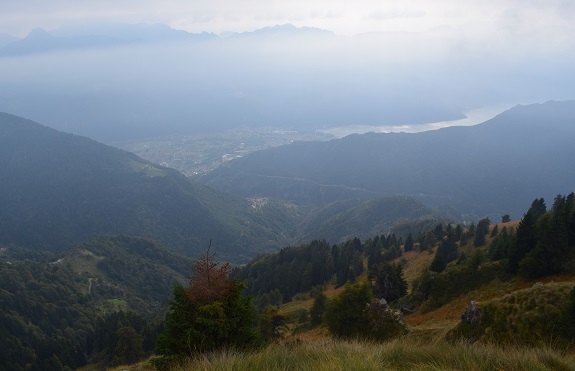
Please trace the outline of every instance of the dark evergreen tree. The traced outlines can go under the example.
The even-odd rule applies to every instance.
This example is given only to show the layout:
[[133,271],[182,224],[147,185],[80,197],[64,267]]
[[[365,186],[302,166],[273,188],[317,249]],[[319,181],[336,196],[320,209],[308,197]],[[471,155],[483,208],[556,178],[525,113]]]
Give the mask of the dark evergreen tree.
[[575,249],[575,193],[572,192],[567,196],[566,201],[565,211],[567,231],[568,247],[570,245],[571,249]]
[[363,246],[360,239],[356,237],[353,240],[353,242],[355,250],[361,253],[363,252]]
[[425,233],[421,242],[420,243],[420,251],[425,251],[429,250],[433,248],[437,242],[437,240],[434,233],[430,230]]
[[112,364],[115,365],[121,365],[132,364],[142,359],[145,354],[143,347],[143,337],[135,331],[133,327],[129,326],[125,326],[118,329],[117,334],[118,339],[114,351],[114,358]]
[[472,223],[467,230],[463,231],[461,235],[460,242],[461,246],[465,245],[470,239],[475,237],[476,227],[477,226],[473,223]]
[[564,264],[568,257],[568,234],[566,222],[566,200],[564,196],[559,195],[555,199],[553,206],[550,211],[544,214],[537,219],[536,226],[536,243],[534,248],[528,252],[524,258],[519,263],[520,268],[519,271],[521,275],[532,278],[542,277],[548,275],[561,273]]
[[433,232],[435,236],[436,239],[439,240],[443,238],[444,236],[443,224],[439,224],[434,228]]
[[491,237],[493,238],[494,237],[499,233],[499,229],[498,225],[495,225],[493,228],[491,233],[490,236]]
[[445,269],[447,265],[442,255],[436,253],[433,260],[432,261],[429,269],[434,272],[443,272]]
[[384,247],[381,238],[376,238],[375,242],[366,250],[368,261],[368,269],[372,269],[370,268],[380,263],[384,261],[383,253]]
[[512,233],[509,233],[507,227],[503,227],[501,231],[491,242],[488,253],[490,260],[494,261],[504,259],[508,257],[511,250],[514,242],[514,238]]
[[478,222],[477,226],[475,231],[474,246],[477,247],[485,245],[486,241],[485,237],[489,231],[490,221],[488,218],[484,218]]
[[458,256],[458,247],[455,241],[455,236],[449,236],[442,241],[439,245],[434,258],[429,269],[436,272],[443,272],[449,262],[456,260]]
[[364,269],[364,264],[362,255],[358,252],[355,252],[352,262],[352,272],[353,270],[355,277],[359,276],[363,273]]
[[325,311],[327,302],[327,298],[324,293],[320,293],[315,297],[314,302],[310,310],[310,317],[312,325],[318,325],[322,323],[322,318]]
[[355,281],[355,277],[353,274],[353,272],[349,266],[344,266],[341,271],[336,272],[336,287],[338,287],[342,286],[349,281],[350,282],[351,282]]
[[386,248],[390,248],[394,245],[400,245],[399,240],[393,232],[392,234],[388,234],[386,241],[387,241],[385,246]]
[[541,199],[536,199],[533,201],[529,211],[531,211],[536,219],[537,219],[541,216],[546,213],[546,204],[543,198],[539,198]]
[[392,261],[402,255],[401,249],[398,245],[394,244],[387,250],[383,256],[383,261],[386,262]]
[[[543,197],[533,201],[531,206],[518,225],[516,232],[516,241],[513,245],[510,251],[508,261],[508,270],[512,273],[517,273],[519,269],[519,263],[526,255],[534,249],[537,243],[537,235],[536,228],[537,220],[547,211]],[[524,264],[531,267],[536,264],[535,255],[530,258],[530,262]],[[537,254],[538,256],[541,252],[540,250]]]
[[407,294],[407,289],[408,285],[403,276],[403,267],[399,264],[395,264],[383,263],[373,268],[368,275],[369,280],[372,286],[373,297],[385,299],[388,303],[394,301]]
[[502,216],[502,223],[506,223],[510,222],[510,215],[508,214],[506,214]]
[[408,236],[406,239],[404,246],[404,250],[405,252],[412,251],[414,247],[414,242],[413,237],[411,233],[410,232]]
[[455,241],[460,241],[463,233],[463,229],[461,225],[459,224],[458,223],[454,230],[454,233]]

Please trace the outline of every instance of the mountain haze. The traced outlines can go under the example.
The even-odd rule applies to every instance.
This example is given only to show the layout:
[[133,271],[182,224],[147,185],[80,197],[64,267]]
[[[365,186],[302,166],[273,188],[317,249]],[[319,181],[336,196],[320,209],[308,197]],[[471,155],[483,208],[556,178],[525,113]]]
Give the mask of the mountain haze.
[[342,139],[325,142],[301,142],[257,152],[228,163],[200,179],[205,184],[240,195],[261,195],[319,205],[323,203],[352,198],[368,199],[391,195],[406,195],[414,197],[430,205],[449,205],[463,212],[479,215],[512,213],[517,218],[524,212],[523,207],[539,194],[551,199],[557,194],[571,191],[575,183],[575,173],[572,169],[572,160],[575,156],[575,148],[572,144],[575,137],[575,100],[515,107],[482,124],[468,127],[451,127],[438,130],[412,134],[403,133],[351,135]]
[[214,246],[224,257],[235,261],[254,255],[261,249],[278,248],[288,243],[288,239],[278,234],[288,215],[277,211],[263,218],[246,200],[191,182],[177,171],[150,163],[128,152],[101,144],[87,138],[66,134],[12,115],[0,114],[0,172],[4,175],[0,184],[0,243],[13,244],[31,249],[61,251],[73,244],[90,239],[102,233],[120,233],[154,238],[193,257],[205,249],[210,239],[214,239]]
[[[327,204],[317,210],[301,204],[264,197],[240,197],[191,181],[177,171],[144,160],[131,153],[99,143],[87,138],[60,132],[28,120],[7,114],[0,114],[0,172],[3,176],[0,186],[0,244],[18,246],[35,250],[63,251],[72,245],[106,234],[122,234],[153,239],[189,256],[197,256],[203,252],[211,239],[220,259],[238,263],[262,253],[274,251],[294,243],[312,238],[325,239],[335,243],[356,236],[363,237],[375,233],[386,233],[398,223],[415,219],[437,220],[446,217],[408,197],[391,197],[364,202],[357,200]],[[458,215],[449,215],[450,220],[457,219]]]

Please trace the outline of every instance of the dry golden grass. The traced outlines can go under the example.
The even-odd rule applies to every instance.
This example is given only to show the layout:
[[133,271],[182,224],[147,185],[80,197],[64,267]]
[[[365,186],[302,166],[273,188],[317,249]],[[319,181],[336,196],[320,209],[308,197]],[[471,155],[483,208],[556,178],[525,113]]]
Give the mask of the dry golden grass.
[[271,345],[260,351],[249,353],[240,353],[232,351],[224,351],[205,355],[189,360],[183,365],[173,368],[173,370],[317,370],[463,370],[572,370],[575,366],[575,357],[571,355],[562,355],[546,348],[532,349],[476,344],[450,344],[444,341],[415,341],[409,337],[385,343],[376,343],[334,340],[320,343],[292,342]]
[[436,249],[435,247],[433,250],[427,251],[422,252],[414,251],[405,252],[398,258],[393,261],[393,263],[400,263],[402,260],[404,263],[404,269],[403,271],[404,277],[410,286],[411,288],[411,283],[417,278],[418,278],[422,271],[426,270],[430,265],[434,257]]

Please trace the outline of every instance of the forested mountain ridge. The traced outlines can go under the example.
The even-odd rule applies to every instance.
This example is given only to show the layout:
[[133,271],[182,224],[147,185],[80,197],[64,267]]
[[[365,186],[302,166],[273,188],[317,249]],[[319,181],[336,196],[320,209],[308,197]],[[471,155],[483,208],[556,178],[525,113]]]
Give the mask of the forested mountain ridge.
[[539,194],[549,198],[559,193],[569,192],[575,179],[570,158],[575,158],[575,148],[572,144],[575,133],[575,101],[565,101],[515,107],[482,124],[468,127],[451,127],[438,130],[412,134],[403,133],[351,135],[342,139],[325,142],[299,142],[254,153],[232,161],[200,179],[205,184],[240,195],[253,194],[316,204],[351,198],[366,199],[398,194],[412,196],[431,205],[449,205],[463,212],[479,215],[511,213],[516,218],[520,217],[523,206]]
[[144,160],[131,153],[93,141],[87,138],[59,132],[31,121],[6,114],[0,114],[0,172],[3,176],[0,186],[0,243],[38,250],[62,251],[70,246],[103,234],[124,234],[154,239],[190,256],[197,256],[212,238],[220,259],[237,263],[247,261],[258,254],[277,250],[290,244],[313,239],[324,239],[337,243],[354,236],[362,237],[387,232],[399,223],[414,219],[430,220],[443,218],[441,214],[408,197],[391,197],[368,201],[352,200],[325,205],[316,210],[298,204],[266,198],[251,197],[246,199],[207,187],[199,183],[191,181],[178,172]]
[[298,214],[297,208],[285,208],[275,203],[269,213],[262,215],[263,211],[253,207],[249,201],[191,182],[177,171],[148,162],[128,152],[96,142],[87,138],[64,133],[12,115],[0,114],[0,172],[3,176],[0,182],[0,242],[38,250],[62,251],[73,244],[90,239],[100,234],[119,233],[153,238],[190,255],[195,255],[204,249],[209,240],[213,238],[222,257],[234,261],[247,259],[263,250],[278,248],[289,243],[288,236],[279,232]]

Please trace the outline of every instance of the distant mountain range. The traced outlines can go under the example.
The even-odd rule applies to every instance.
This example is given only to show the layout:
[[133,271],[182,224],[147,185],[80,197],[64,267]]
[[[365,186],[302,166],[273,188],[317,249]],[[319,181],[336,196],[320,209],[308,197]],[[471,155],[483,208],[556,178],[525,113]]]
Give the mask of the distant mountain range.
[[575,171],[573,167],[575,131],[575,101],[553,102],[515,107],[482,124],[468,127],[454,127],[414,134],[401,133],[352,135],[341,139],[324,142],[300,142],[256,152],[228,163],[199,179],[202,183],[239,195],[257,195],[317,205],[350,198],[369,199],[392,195],[404,195],[414,197],[429,205],[447,205],[478,216],[510,213],[517,218],[521,217],[526,204],[543,194],[550,203],[554,195],[572,192],[575,186]]
[[[98,47],[111,47],[135,44],[182,41],[193,42],[219,39],[223,38],[213,33],[192,33],[181,30],[177,30],[163,24],[95,24],[97,25],[70,26],[49,32],[41,28],[34,29],[25,38],[17,38],[10,35],[0,35],[0,57],[19,56],[46,52],[93,48]],[[290,24],[262,28],[251,32],[233,33],[227,34],[224,38],[248,39],[246,38],[329,36],[333,36],[332,32],[310,27],[303,27],[299,28]]]
[[189,180],[177,171],[148,162],[128,152],[96,142],[90,139],[60,132],[16,116],[0,113],[0,206],[0,245],[13,245],[36,250],[62,251],[75,244],[106,234],[123,234],[154,239],[189,256],[197,256],[203,252],[211,239],[220,259],[235,262],[244,262],[261,253],[273,251],[297,242],[328,238],[335,243],[351,236],[367,237],[372,233],[380,234],[389,231],[396,223],[411,219],[437,219],[443,216],[416,201],[401,197],[366,202],[356,201],[331,205],[317,211],[294,203],[254,197],[244,198],[210,188]]

